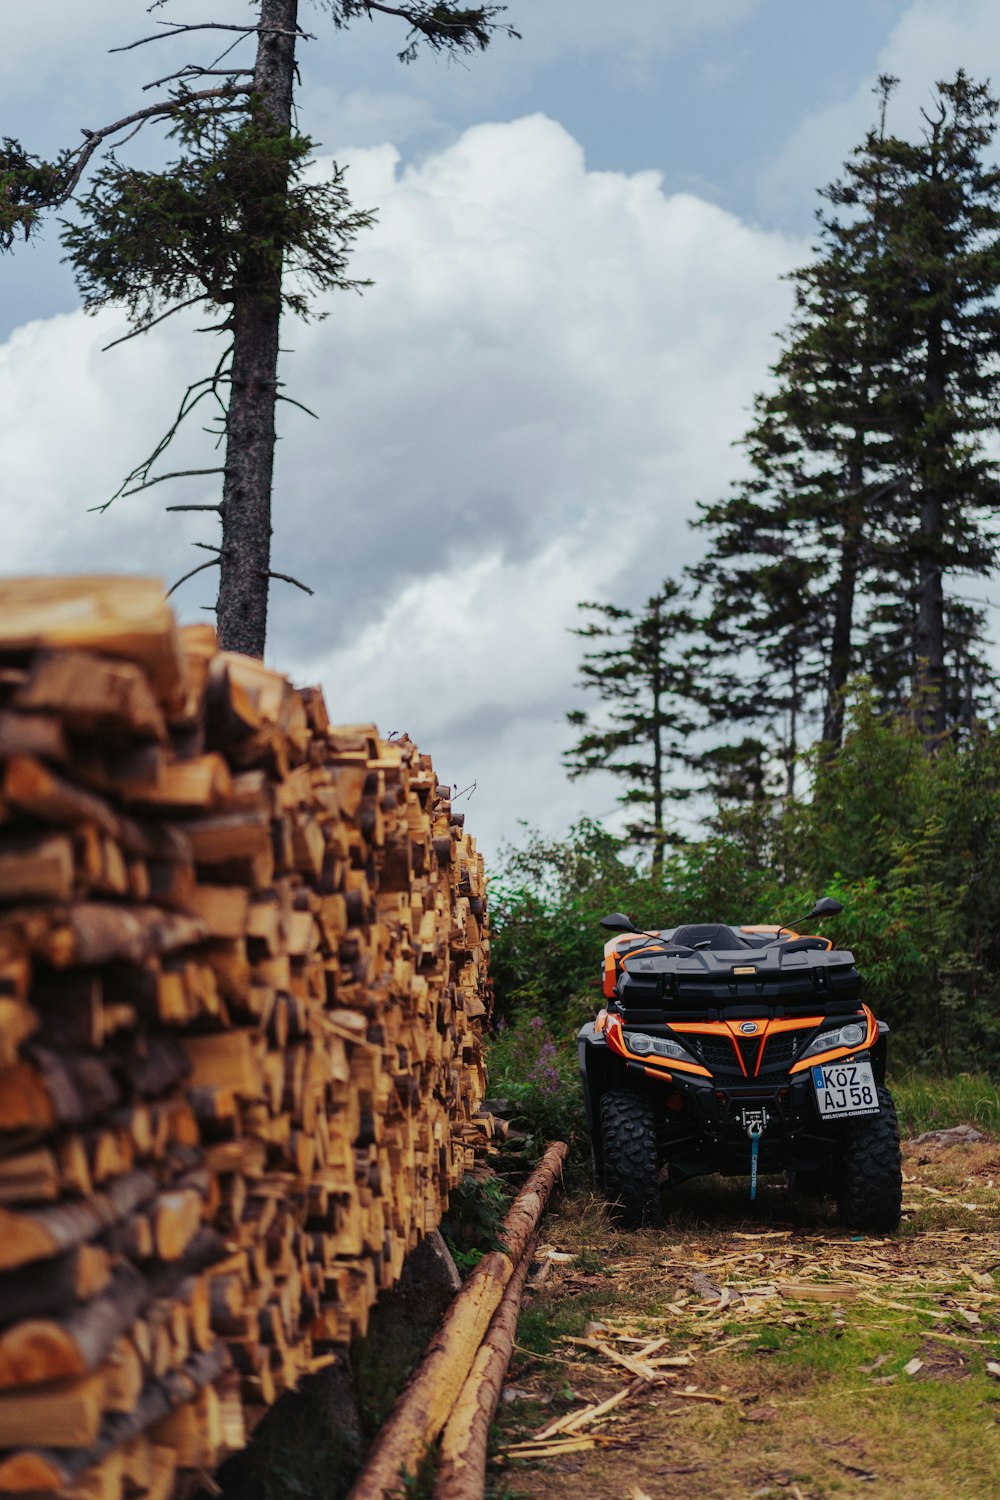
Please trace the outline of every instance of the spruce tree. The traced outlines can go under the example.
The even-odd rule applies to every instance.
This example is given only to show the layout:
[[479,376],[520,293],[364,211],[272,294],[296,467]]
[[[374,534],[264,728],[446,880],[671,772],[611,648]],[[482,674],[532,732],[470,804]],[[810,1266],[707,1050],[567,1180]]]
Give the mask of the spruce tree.
[[661,875],[666,845],[683,841],[667,824],[667,804],[689,798],[692,789],[677,780],[694,759],[690,738],[697,728],[696,704],[699,698],[699,666],[694,623],[680,584],[668,579],[639,612],[602,603],[583,603],[578,607],[590,616],[588,623],[573,631],[594,648],[585,652],[580,669],[580,686],[598,696],[605,710],[595,716],[579,709],[566,715],[569,723],[582,732],[577,743],[562,757],[571,779],[600,770],[609,771],[626,783],[619,802],[633,815],[626,832],[633,842],[650,848],[654,879]]
[[[820,219],[820,241],[810,262],[789,274],[794,290],[794,313],[781,341],[772,390],[755,398],[754,421],[742,441],[751,471],[723,501],[704,506],[696,524],[710,534],[709,557],[696,572],[707,589],[717,637],[735,657],[744,653],[739,711],[726,717],[747,717],[747,703],[756,704],[759,725],[781,744],[788,788],[793,785],[800,719],[811,724],[831,747],[841,742],[845,686],[857,663],[856,617],[858,597],[873,566],[871,513],[897,483],[891,466],[887,466],[877,390],[882,328],[876,305],[858,291],[868,263],[877,250],[881,227],[877,213],[868,222],[869,237],[848,246],[839,243]],[[784,659],[784,679],[774,676],[775,654]],[[787,721],[789,733],[773,731]],[[884,132],[884,96],[879,132]],[[787,559],[784,576],[776,564]]]
[[[805,653],[797,686],[807,694],[802,709],[821,716],[822,737],[832,749],[842,739],[844,691],[852,671],[868,669],[884,707],[898,711],[911,699],[929,736],[973,719],[993,681],[984,650],[983,615],[946,584],[951,574],[983,574],[994,561],[998,470],[983,444],[1000,418],[1000,314],[1000,174],[983,162],[998,108],[989,91],[961,74],[938,87],[937,103],[916,143],[889,134],[886,116],[896,79],[879,79],[879,121],[845,166],[844,178],[825,190],[815,257],[792,275],[796,301],[769,393],[759,396],[744,444],[752,473],[725,500],[703,507],[699,524],[711,534],[709,558],[697,571],[710,594],[709,619],[732,661],[758,661],[749,694],[737,695],[730,718],[738,720],[756,700],[761,724],[780,704],[773,691],[775,656],[796,637]],[[780,555],[801,582],[796,600],[774,568]],[[808,702],[822,678],[822,702]],[[786,606],[773,608],[776,582]]]
[[[982,678],[982,654],[976,649],[981,617],[951,605],[954,628],[949,644],[949,575],[985,575],[995,560],[997,535],[993,518],[1000,495],[1000,470],[983,445],[1000,421],[1000,170],[983,159],[994,135],[998,104],[988,88],[959,71],[952,82],[941,82],[918,139],[911,142],[883,131],[871,132],[827,195],[836,213],[825,223],[828,235],[849,256],[860,252],[859,298],[874,311],[879,330],[876,378],[884,463],[897,479],[892,500],[877,517],[880,589],[893,597],[896,621],[909,635],[909,670],[922,725],[929,735],[939,736],[953,720],[963,689],[947,680],[973,659]],[[891,616],[883,601],[875,600],[873,623]],[[881,86],[887,100],[896,81],[886,77]]]

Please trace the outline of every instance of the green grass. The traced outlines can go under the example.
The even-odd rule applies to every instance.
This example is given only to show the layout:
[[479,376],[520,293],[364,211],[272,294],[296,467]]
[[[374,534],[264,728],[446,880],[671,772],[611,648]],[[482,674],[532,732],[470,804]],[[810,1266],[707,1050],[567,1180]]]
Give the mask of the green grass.
[[991,1079],[987,1074],[961,1074],[949,1077],[911,1071],[889,1075],[888,1081],[898,1112],[903,1137],[962,1124],[969,1124],[991,1133],[1000,1133],[1000,1081]]
[[518,1326],[517,1341],[522,1350],[544,1356],[550,1354],[561,1339],[581,1336],[588,1322],[598,1317],[607,1300],[606,1293],[594,1291],[563,1301],[551,1302],[546,1298],[539,1298],[534,1305],[522,1313]]

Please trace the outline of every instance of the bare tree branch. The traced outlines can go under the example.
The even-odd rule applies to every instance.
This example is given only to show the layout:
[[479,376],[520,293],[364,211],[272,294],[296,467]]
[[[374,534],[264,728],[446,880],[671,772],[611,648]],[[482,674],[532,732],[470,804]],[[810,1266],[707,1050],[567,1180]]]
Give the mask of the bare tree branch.
[[226,408],[218,394],[218,386],[228,378],[225,367],[232,354],[232,343],[224,351],[212,374],[189,385],[183,395],[176,415],[170,427],[144,461],[136,466],[125,478],[117,491],[104,504],[89,508],[100,513],[106,511],[115,500],[145,484],[152,468],[169,445],[181,424],[206,395],[214,396],[225,415]]
[[177,71],[141,86],[144,92],[161,86],[166,83],[193,77],[218,76],[234,77],[244,75],[253,76],[253,68],[233,68],[229,69],[200,67],[194,64],[189,64]]
[[105,352],[149,330],[176,313],[207,299],[206,294],[202,292],[195,296],[175,305],[156,317],[133,329],[103,347],[101,352]]
[[283,28],[213,22],[193,23],[159,22],[164,29],[158,33],[138,39],[128,44],[109,49],[110,53],[124,52],[149,43],[198,30],[221,30],[241,33],[245,35],[264,33],[271,35],[293,36],[306,40],[315,40],[315,36],[297,27],[291,30]]
[[276,396],[276,401],[284,402],[299,408],[308,415],[318,420],[318,415],[302,403],[290,397],[278,393]]
[[166,593],[165,598],[169,598],[176,589],[182,584],[197,574],[207,569],[220,565],[220,558],[216,557],[200,564],[177,580]]
[[[213,468],[199,469],[166,473],[147,480],[133,488],[123,492],[122,498],[132,494],[138,493],[164,481],[181,477],[199,476],[226,472],[222,466]],[[167,507],[167,509],[212,509],[218,507],[200,506],[191,507]]]
[[309,595],[314,597],[314,590],[293,577],[279,572],[270,571],[265,574],[260,575],[270,579],[274,579],[286,582],[297,587]]

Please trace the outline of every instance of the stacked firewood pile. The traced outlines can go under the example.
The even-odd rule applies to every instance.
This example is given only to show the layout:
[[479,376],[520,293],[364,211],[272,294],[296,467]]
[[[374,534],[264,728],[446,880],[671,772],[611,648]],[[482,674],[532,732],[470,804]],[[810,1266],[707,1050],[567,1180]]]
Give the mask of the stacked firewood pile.
[[490,1139],[478,1034],[489,1004],[483,864],[428,759],[407,740],[382,741],[372,726],[332,728],[318,690],[299,691],[256,661],[218,652],[210,627],[176,628],[156,583],[123,578],[0,582],[0,1492],[168,1496],[178,1469],[212,1469],[265,1407],[365,1326],[370,1304],[398,1276],[406,1253],[441,1217],[450,1189]]

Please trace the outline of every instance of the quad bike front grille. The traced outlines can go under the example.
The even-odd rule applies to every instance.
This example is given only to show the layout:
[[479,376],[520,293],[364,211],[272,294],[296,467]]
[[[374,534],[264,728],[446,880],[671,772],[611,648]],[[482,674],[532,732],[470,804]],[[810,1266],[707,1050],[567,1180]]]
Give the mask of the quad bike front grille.
[[[741,1070],[736,1052],[729,1039],[723,1036],[699,1036],[696,1041],[697,1049],[705,1066],[714,1072],[740,1074]],[[686,1042],[689,1046],[692,1038],[686,1038]]]
[[743,1063],[744,1071],[748,1077],[753,1077],[756,1071],[761,1045],[761,1039],[756,1038],[752,1039],[740,1039],[737,1044]]
[[732,1041],[725,1035],[708,1036],[702,1035],[684,1037],[685,1043],[714,1074],[752,1077],[786,1068],[795,1060],[812,1029],[808,1028],[800,1031],[782,1032],[763,1039],[759,1037],[741,1037]]
[[768,1038],[762,1068],[768,1070],[789,1065],[795,1058],[806,1033],[787,1032]]

